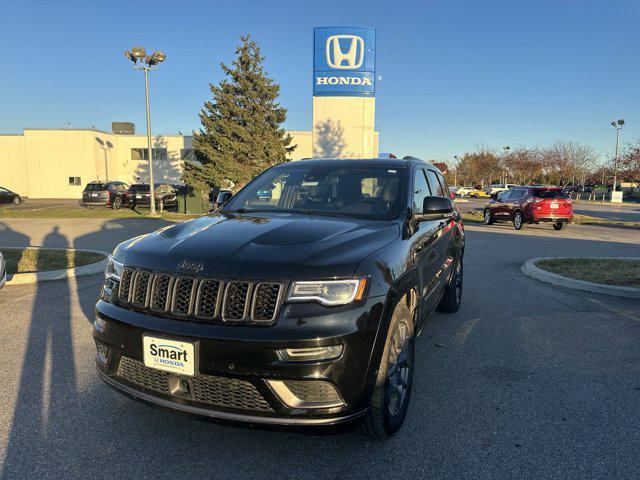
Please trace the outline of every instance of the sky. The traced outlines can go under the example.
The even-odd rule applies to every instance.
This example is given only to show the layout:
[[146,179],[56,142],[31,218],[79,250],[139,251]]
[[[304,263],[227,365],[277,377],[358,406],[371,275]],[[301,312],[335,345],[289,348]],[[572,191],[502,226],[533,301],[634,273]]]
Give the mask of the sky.
[[377,28],[377,55],[376,130],[380,132],[380,151],[445,161],[478,147],[494,148],[545,145],[562,138],[590,145],[605,159],[615,148],[615,134],[610,122],[624,117],[623,144],[640,137],[640,1],[597,1],[547,0],[525,1],[313,1],[128,1],[92,2],[3,0],[0,33],[0,133],[20,133],[24,128],[61,127],[110,129],[111,121],[133,121],[139,134],[145,131],[143,74],[134,70],[122,52],[137,45],[165,51],[168,59],[149,77],[153,133],[188,133],[199,127],[199,110],[210,95],[209,83],[221,81],[220,61],[230,62],[241,34],[251,34],[261,47],[267,72],[281,87],[280,103],[288,109],[287,130],[311,130],[312,112],[312,66],[313,26],[364,26]]

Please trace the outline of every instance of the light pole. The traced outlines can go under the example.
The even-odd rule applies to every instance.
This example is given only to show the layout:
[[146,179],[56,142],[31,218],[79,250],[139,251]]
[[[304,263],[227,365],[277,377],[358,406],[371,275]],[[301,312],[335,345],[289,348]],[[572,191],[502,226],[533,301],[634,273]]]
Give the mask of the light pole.
[[503,147],[505,162],[504,178],[502,183],[506,188],[507,178],[506,159],[508,155],[510,150],[510,145],[509,147],[508,145]]
[[[619,146],[619,139],[620,131],[622,127],[625,123],[624,119],[618,119],[620,120],[610,122],[616,131],[616,142],[614,162],[614,172],[613,187],[612,192],[615,192],[617,189],[617,169]],[[613,201],[613,194],[612,199]]]
[[134,69],[144,71],[145,83],[146,116],[147,130],[148,153],[149,169],[150,193],[150,215],[156,215],[155,202],[153,166],[152,139],[150,123],[149,95],[148,78],[148,71],[157,69],[157,65],[165,60],[166,56],[162,51],[154,51],[152,55],[147,55],[144,47],[134,47],[129,51],[125,51],[124,55],[133,62]]
[[458,164],[459,160],[457,155],[454,155],[455,164],[454,171],[454,186],[457,187],[457,172]]

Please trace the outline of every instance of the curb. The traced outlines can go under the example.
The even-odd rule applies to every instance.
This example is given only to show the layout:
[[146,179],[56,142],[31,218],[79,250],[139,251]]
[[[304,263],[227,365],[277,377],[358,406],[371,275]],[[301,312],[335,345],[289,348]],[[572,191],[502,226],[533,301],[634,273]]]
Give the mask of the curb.
[[573,289],[615,296],[640,299],[640,288],[615,286],[590,282],[574,279],[546,271],[536,266],[536,262],[544,260],[548,260],[562,258],[579,258],[604,259],[640,260],[640,257],[541,257],[531,259],[527,261],[522,265],[521,270],[524,274],[540,281]]
[[[65,279],[75,278],[104,272],[106,265],[106,257],[105,259],[99,262],[86,265],[74,268],[48,271],[32,273],[8,274],[6,284],[10,286],[17,285],[23,285],[32,284],[44,281],[51,281]],[[64,251],[77,251],[103,254],[107,257],[110,253],[104,251],[84,249],[66,248],[55,248],[36,246],[30,246],[24,248],[37,249],[57,250]],[[14,247],[5,247],[8,248],[16,248]]]

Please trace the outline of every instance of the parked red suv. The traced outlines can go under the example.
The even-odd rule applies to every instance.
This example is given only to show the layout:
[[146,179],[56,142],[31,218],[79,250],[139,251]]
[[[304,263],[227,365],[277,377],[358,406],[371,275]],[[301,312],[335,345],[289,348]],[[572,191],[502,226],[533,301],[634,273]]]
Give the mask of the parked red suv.
[[484,223],[488,225],[501,221],[512,221],[516,230],[520,230],[525,223],[551,222],[555,230],[561,230],[565,224],[573,220],[572,201],[564,191],[558,187],[534,186],[524,186],[522,187],[514,187],[499,194],[496,199],[488,202],[484,209]]

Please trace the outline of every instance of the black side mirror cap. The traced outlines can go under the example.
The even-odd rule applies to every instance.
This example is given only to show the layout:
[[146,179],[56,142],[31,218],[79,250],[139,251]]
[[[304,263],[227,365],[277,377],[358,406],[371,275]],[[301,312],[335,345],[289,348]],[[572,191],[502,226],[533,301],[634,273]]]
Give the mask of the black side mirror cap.
[[423,204],[423,212],[414,216],[414,217],[417,222],[450,218],[454,215],[454,207],[451,199],[446,197],[432,196],[424,197]]
[[219,207],[226,203],[233,197],[233,193],[229,191],[223,191],[218,194],[216,199],[216,203]]

